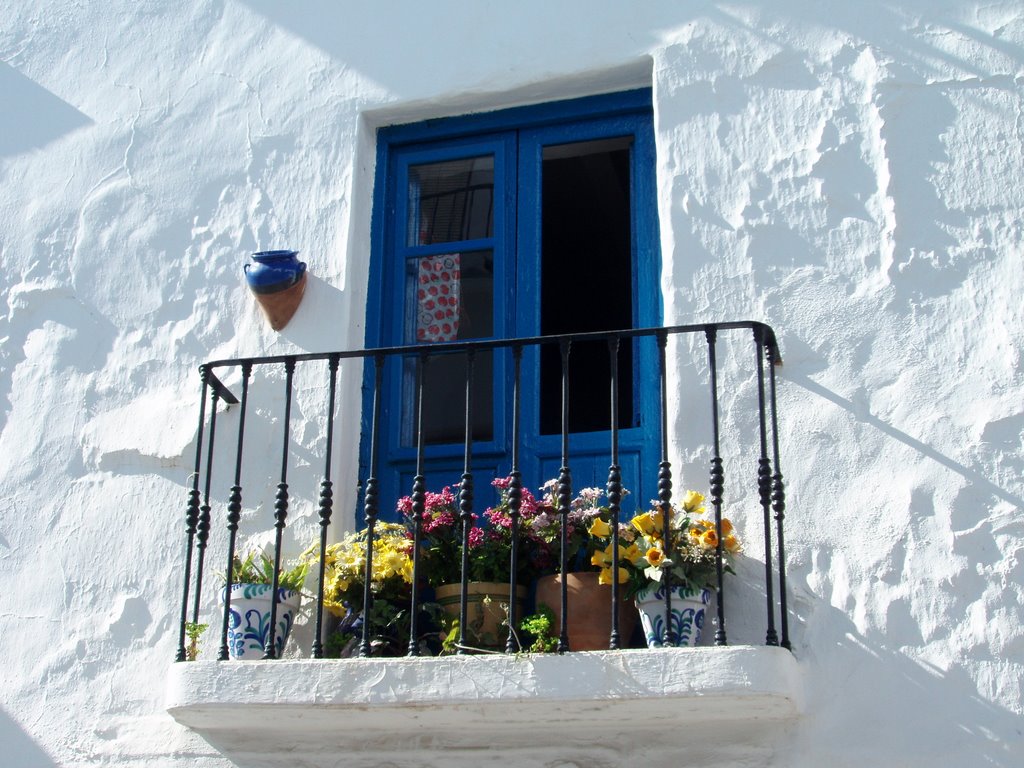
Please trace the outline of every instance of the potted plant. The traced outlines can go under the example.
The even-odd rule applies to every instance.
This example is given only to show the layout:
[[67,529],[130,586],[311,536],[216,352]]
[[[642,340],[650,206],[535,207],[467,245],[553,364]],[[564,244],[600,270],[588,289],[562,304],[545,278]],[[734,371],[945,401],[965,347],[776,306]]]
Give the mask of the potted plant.
[[[487,650],[504,647],[507,635],[507,618],[511,579],[512,526],[510,489],[511,478],[495,478],[492,484],[499,492],[499,502],[483,512],[484,525],[475,525],[481,518],[474,514],[468,541],[467,640],[474,647]],[[421,530],[421,562],[427,583],[434,588],[437,602],[452,619],[459,618],[461,605],[462,528],[455,496],[450,486],[439,492],[426,494]],[[534,530],[532,523],[539,512],[537,500],[529,489],[522,488],[520,509],[520,532],[516,582],[516,615],[521,616],[528,585],[549,556],[547,545]],[[411,498],[405,497],[398,502],[398,510],[404,514],[409,528],[413,527]]]
[[[372,603],[369,613],[365,609],[365,571],[368,533],[367,529],[348,534],[340,541],[327,547],[325,559],[324,607],[340,621],[327,640],[326,649],[327,657],[351,657],[359,654],[364,622],[370,621],[370,656],[403,656],[408,650],[412,580],[412,542],[404,524],[377,522],[374,528],[371,586]],[[437,618],[438,609],[433,604],[423,604],[426,621],[421,621],[421,653],[436,653],[439,649]],[[314,544],[301,557],[310,566],[319,563],[319,544]]]
[[[570,503],[566,527],[567,550],[565,575],[559,574],[562,518],[556,493],[557,480],[550,480],[541,487],[544,492],[538,516],[533,520],[534,530],[549,545],[553,564],[538,580],[536,598],[538,609],[545,607],[551,610],[554,631],[559,633],[561,624],[561,582],[565,579],[568,605],[567,630],[571,650],[601,650],[609,647],[612,623],[610,577],[593,560],[595,553],[605,549],[605,540],[611,533],[611,511],[606,502],[605,492],[598,488],[583,488]],[[623,645],[628,642],[635,626],[636,612],[626,606],[625,589],[619,596],[619,637]]]
[[[649,647],[661,647],[665,634],[665,590],[667,581],[672,593],[672,631],[677,646],[695,645],[699,641],[706,607],[717,584],[717,565],[718,535],[714,521],[704,517],[703,495],[691,490],[684,495],[679,505],[670,505],[668,512],[668,535],[665,534],[665,513],[657,506],[635,516],[614,542],[609,535],[607,546],[593,555],[593,563],[601,568],[602,579],[608,581],[612,578],[612,546],[618,546],[619,565],[617,577],[635,601]],[[723,569],[732,574],[731,558],[742,550],[730,520],[723,518],[721,522]]]
[[[244,558],[234,556],[229,583],[224,592],[230,589],[230,608],[228,622],[228,650],[231,659],[248,660],[263,658],[270,633],[273,593],[274,562],[263,551],[253,550]],[[277,657],[280,658],[300,603],[300,590],[305,580],[307,569],[306,564],[300,563],[289,569],[279,571],[275,639],[274,645]]]

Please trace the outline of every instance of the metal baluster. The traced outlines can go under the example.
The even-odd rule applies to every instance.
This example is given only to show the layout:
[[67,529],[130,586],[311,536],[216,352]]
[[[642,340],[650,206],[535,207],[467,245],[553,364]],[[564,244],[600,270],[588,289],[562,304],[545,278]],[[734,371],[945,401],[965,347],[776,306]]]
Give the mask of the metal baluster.
[[364,498],[364,513],[366,525],[366,557],[364,574],[363,621],[359,657],[369,657],[371,653],[371,612],[373,600],[372,588],[373,560],[372,556],[376,521],[379,509],[378,453],[384,357],[380,352],[374,356],[374,383],[372,413],[369,476],[367,480]]
[[621,470],[619,463],[619,443],[618,422],[619,418],[618,399],[619,395],[618,380],[618,354],[620,342],[618,336],[608,339],[610,370],[610,408],[611,458],[606,488],[611,516],[612,542],[611,629],[608,649],[615,650],[620,649],[619,612],[620,587],[619,580],[619,530],[622,493]]
[[337,375],[340,355],[334,354],[329,357],[329,387],[324,477],[321,483],[318,512],[320,529],[318,585],[316,599],[316,612],[314,641],[311,649],[312,657],[318,659],[323,658],[323,645],[322,641],[327,540],[327,535],[333,511],[333,484],[331,479],[334,423]]
[[473,526],[473,477],[471,469],[473,432],[472,414],[473,402],[473,390],[472,383],[475,358],[475,352],[471,350],[467,353],[466,365],[464,471],[461,477],[459,496],[460,519],[462,524],[461,573],[458,655],[466,655],[465,645],[467,641],[466,628],[468,621],[469,547],[470,532]]
[[416,470],[411,497],[414,527],[412,588],[410,606],[410,635],[407,656],[419,656],[418,629],[419,593],[419,553],[422,535],[422,528],[426,489],[423,471],[424,445],[423,415],[425,370],[429,362],[428,351],[420,352],[420,357],[416,379]]
[[289,495],[287,477],[290,435],[290,416],[292,400],[292,390],[293,378],[296,362],[294,358],[288,358],[285,363],[286,379],[286,394],[282,454],[281,471],[275,503],[275,527],[274,566],[272,582],[270,624],[269,632],[264,649],[263,659],[272,660],[277,658],[276,641],[276,632],[277,612],[280,599],[279,591],[280,587],[279,582],[283,533],[285,527],[289,504]]
[[782,363],[777,356],[778,350],[776,344],[766,344],[769,366],[770,400],[773,455],[775,473],[772,477],[772,507],[775,514],[778,543],[778,560],[781,634],[781,647],[792,650],[788,628],[788,616],[783,525],[785,514],[785,492],[779,457],[779,441],[778,432],[775,366]]
[[[663,539],[666,559],[672,560],[672,544],[670,535],[672,490],[673,486],[671,467],[668,457],[667,357],[666,359],[667,333],[663,330],[658,332],[660,396],[661,460],[659,464],[658,487],[659,508],[662,514]],[[673,647],[676,641],[672,621],[672,576],[670,568],[662,568],[662,585],[665,592],[665,631],[663,643]]]
[[186,629],[194,543],[200,509],[200,499],[199,486],[204,428],[205,424],[205,408],[208,385],[208,370],[205,365],[200,367],[201,388],[200,409],[196,443],[196,455],[191,490],[189,491],[186,509],[186,533],[184,583],[181,604],[178,647],[174,661],[185,661],[187,657],[185,645]]
[[571,473],[569,466],[569,440],[568,423],[569,395],[569,357],[571,349],[571,341],[563,338],[560,342],[562,383],[561,402],[561,464],[558,480],[558,493],[560,517],[560,566],[561,582],[560,586],[561,622],[557,651],[561,654],[570,651],[568,628],[567,556],[568,540],[568,514],[572,491]]
[[727,645],[724,597],[724,571],[722,541],[722,509],[724,485],[724,471],[720,451],[720,429],[718,395],[716,345],[717,329],[713,326],[708,326],[706,330],[710,376],[713,438],[713,455],[710,472],[710,494],[715,516],[716,533],[718,540],[716,548],[717,607],[718,626],[715,633],[715,645]]
[[229,654],[227,641],[230,613],[231,589],[233,581],[233,565],[238,525],[240,518],[242,496],[241,475],[244,434],[249,379],[252,371],[252,362],[242,362],[242,383],[234,481],[229,494],[227,528],[229,532],[224,607],[221,635],[221,643],[218,660],[229,660]]
[[518,620],[517,599],[517,578],[519,555],[519,546],[522,491],[522,481],[519,465],[520,417],[521,374],[522,346],[517,345],[513,347],[514,370],[513,385],[512,448],[510,482],[508,487],[511,523],[511,539],[508,623],[509,631],[506,643],[506,653],[514,653],[520,650],[516,628]]
[[753,330],[756,353],[759,414],[760,457],[758,461],[758,485],[760,501],[763,512],[763,517],[765,552],[765,581],[768,623],[766,637],[766,645],[778,646],[778,639],[775,626],[772,565],[771,496],[771,468],[767,453],[767,437],[763,355],[764,335],[762,326],[758,325]]
[[211,518],[211,509],[210,500],[218,402],[220,398],[219,393],[214,387],[211,391],[211,411],[209,437],[207,452],[207,461],[204,482],[204,492],[203,503],[200,508],[200,516],[197,529],[197,547],[198,551],[196,573],[196,587],[193,606],[193,623],[198,625],[205,563],[205,555],[209,537]]

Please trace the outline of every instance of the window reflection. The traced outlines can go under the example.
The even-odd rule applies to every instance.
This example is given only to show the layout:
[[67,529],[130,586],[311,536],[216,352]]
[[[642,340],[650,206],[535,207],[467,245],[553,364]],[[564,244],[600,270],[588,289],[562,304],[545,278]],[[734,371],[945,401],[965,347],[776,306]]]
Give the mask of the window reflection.
[[494,195],[494,156],[481,156],[413,166],[409,168],[407,245],[414,246],[491,237],[493,233]]

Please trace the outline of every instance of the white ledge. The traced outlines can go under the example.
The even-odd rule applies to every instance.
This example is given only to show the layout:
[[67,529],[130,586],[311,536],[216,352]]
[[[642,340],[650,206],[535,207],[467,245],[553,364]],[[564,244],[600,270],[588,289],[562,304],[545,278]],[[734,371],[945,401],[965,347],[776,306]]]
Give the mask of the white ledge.
[[468,765],[486,749],[526,750],[543,764],[545,751],[577,740],[588,749],[613,750],[646,734],[657,734],[659,748],[676,751],[695,739],[687,726],[705,724],[715,733],[728,725],[731,741],[739,731],[762,743],[754,725],[796,718],[801,711],[801,688],[797,663],[789,651],[772,647],[735,647],[592,652],[552,655],[230,662],[198,661],[171,665],[166,708],[177,721],[194,730],[240,766],[336,765],[343,754],[345,765],[381,765],[386,758],[403,765],[442,763],[451,765],[455,748]]

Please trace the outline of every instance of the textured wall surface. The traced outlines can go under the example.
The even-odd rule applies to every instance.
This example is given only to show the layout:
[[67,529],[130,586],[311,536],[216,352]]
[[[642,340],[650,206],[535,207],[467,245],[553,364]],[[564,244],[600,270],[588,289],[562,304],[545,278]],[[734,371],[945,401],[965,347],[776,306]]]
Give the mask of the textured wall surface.
[[[613,2],[277,3],[265,0],[81,3],[16,0],[0,28],[0,492],[0,568],[5,594],[0,600],[0,740],[12,766],[227,766],[226,760],[163,713],[164,670],[174,655],[185,494],[194,452],[199,362],[218,357],[359,347],[363,337],[376,126],[650,84],[654,92],[665,321],[765,320],[780,332],[783,466],[789,490],[788,545],[794,644],[807,690],[808,711],[765,765],[1017,766],[1024,762],[1024,410],[1021,213],[1024,209],[1024,10],[1019,2]],[[313,275],[303,304],[283,334],[269,331],[244,287],[240,265],[250,250],[299,248]],[[292,550],[313,536],[324,418],[322,378],[297,380]],[[675,400],[674,447],[687,485],[701,486],[707,473],[706,433],[689,428],[687,399]],[[258,396],[249,451],[269,456],[247,481],[271,484],[278,427],[272,395]],[[755,590],[758,509],[750,497],[737,495],[729,511],[748,533],[749,567],[740,567],[736,595]],[[342,374],[341,430],[358,422],[358,379]],[[747,390],[725,396],[726,424],[743,428]],[[265,503],[245,511],[248,530],[265,527],[273,509]],[[336,469],[341,485],[354,485],[352,454],[342,451]],[[230,477],[215,477],[216,502],[222,505]]]

